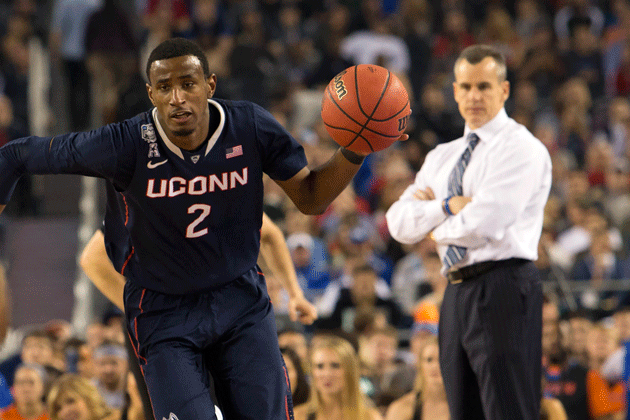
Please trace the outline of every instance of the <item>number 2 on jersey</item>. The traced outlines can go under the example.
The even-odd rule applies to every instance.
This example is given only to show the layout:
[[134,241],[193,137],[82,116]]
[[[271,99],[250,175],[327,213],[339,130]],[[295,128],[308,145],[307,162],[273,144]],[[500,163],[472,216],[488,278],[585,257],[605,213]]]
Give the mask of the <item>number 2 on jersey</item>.
[[211,205],[201,204],[194,204],[188,208],[188,214],[193,214],[201,210],[201,213],[193,222],[188,225],[186,232],[186,238],[195,238],[200,237],[208,233],[208,228],[200,229],[202,230],[195,231],[195,229],[210,213],[211,209]]

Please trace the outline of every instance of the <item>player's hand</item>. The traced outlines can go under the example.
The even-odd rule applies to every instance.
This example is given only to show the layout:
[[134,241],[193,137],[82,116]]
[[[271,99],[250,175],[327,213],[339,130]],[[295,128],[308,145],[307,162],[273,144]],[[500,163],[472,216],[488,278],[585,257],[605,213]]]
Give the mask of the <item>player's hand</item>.
[[405,134],[401,135],[398,139],[398,141],[405,141],[409,139],[409,135],[408,134]]
[[449,208],[451,212],[455,215],[459,213],[469,202],[471,202],[472,198],[463,196],[455,196],[451,197],[448,204],[449,204]]
[[436,198],[435,197],[434,193],[430,187],[428,187],[424,190],[418,189],[414,194],[415,198],[422,201],[434,200]]
[[290,298],[288,305],[290,319],[294,322],[298,321],[305,325],[311,325],[318,317],[317,310],[313,304],[312,304],[302,296],[297,296],[299,297]]

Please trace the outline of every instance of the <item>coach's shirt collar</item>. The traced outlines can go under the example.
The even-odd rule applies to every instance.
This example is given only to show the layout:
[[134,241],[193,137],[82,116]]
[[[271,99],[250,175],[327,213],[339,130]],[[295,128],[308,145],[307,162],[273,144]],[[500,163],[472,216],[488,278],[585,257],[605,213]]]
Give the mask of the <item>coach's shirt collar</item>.
[[[212,99],[208,99],[208,103],[218,109],[220,116],[220,121],[217,128],[208,140],[204,156],[208,154],[218,139],[222,131],[225,124],[225,112],[220,104]],[[184,156],[180,148],[173,143],[167,136],[162,127],[158,119],[157,112],[157,108],[153,108],[152,115],[157,130],[160,136],[163,140],[165,144],[171,151],[182,159],[185,160]]]
[[481,127],[475,130],[471,130],[467,124],[465,127],[464,136],[465,140],[472,131],[479,137],[482,142],[487,142],[493,139],[504,127],[508,122],[509,118],[504,108],[502,108],[494,118],[487,123]]

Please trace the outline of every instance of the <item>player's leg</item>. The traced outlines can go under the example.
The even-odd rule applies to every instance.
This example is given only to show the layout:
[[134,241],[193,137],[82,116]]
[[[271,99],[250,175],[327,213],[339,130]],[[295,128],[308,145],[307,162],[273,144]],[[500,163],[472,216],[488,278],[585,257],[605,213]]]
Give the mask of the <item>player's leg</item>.
[[467,355],[461,343],[460,326],[460,318],[468,309],[462,306],[463,302],[459,299],[458,286],[448,285],[444,297],[440,312],[439,325],[440,366],[450,411],[450,419],[455,420],[484,420],[483,410],[480,397],[479,389],[475,375],[471,368]]
[[[150,399],[143,374],[142,374],[139,362],[135,354],[135,351],[132,345],[129,335],[125,333],[125,346],[126,346],[129,358],[129,369],[134,376],[142,402],[145,420],[154,420]],[[123,321],[125,331],[126,329],[126,321]]]
[[[468,341],[472,366],[478,378],[486,418],[516,418],[526,420],[538,419],[540,406],[541,363],[542,291],[537,270],[532,263],[521,263],[495,269],[483,277],[483,288],[477,289],[478,294],[474,297],[478,303],[477,311],[472,313],[470,318],[477,319],[476,324],[482,326],[483,331]],[[483,341],[484,351],[474,352],[478,345],[473,344],[474,340]]]
[[227,288],[212,302],[219,308],[231,303],[230,309],[241,313],[234,317],[229,313],[222,323],[222,317],[213,309],[219,322],[226,327],[219,340],[208,351],[206,356],[212,372],[219,405],[226,419],[253,420],[284,420],[293,419],[292,402],[288,377],[278,345],[275,318],[267,293],[261,285],[239,282],[235,286]]
[[185,296],[169,296],[137,288],[127,282],[125,289],[125,301],[128,330],[135,353],[139,361],[149,394],[155,420],[179,418],[177,419],[216,420],[214,404],[210,395],[210,384],[207,367],[204,362],[200,345],[195,340],[195,327],[199,322],[188,323],[190,313],[183,313],[179,308],[190,308]]

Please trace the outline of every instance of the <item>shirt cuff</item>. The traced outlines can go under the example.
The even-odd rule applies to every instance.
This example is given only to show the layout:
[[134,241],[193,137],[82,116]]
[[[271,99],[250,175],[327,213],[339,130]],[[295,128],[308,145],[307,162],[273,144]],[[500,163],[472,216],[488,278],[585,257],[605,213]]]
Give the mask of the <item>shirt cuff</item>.
[[443,211],[442,204],[442,200],[431,200],[427,201],[423,208],[424,217],[428,219],[433,221],[432,226],[437,226],[447,219],[448,215]]

